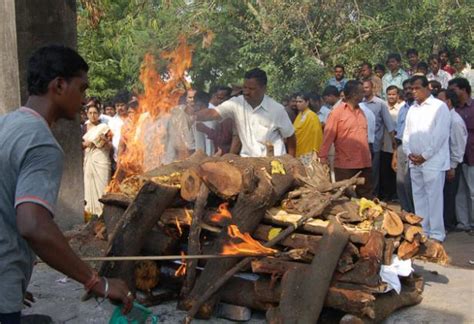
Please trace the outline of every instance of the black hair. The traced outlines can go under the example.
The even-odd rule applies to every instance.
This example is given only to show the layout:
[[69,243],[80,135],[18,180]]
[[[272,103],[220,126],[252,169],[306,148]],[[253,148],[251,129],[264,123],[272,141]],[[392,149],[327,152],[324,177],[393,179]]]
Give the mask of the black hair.
[[112,101],[110,100],[106,100],[108,101],[105,101],[103,105],[105,110],[106,107],[111,107],[115,109],[115,107]]
[[418,63],[417,63],[416,67],[417,69],[420,68],[427,70],[429,69],[429,67],[427,63],[423,61],[422,61]]
[[267,75],[265,71],[259,68],[254,68],[254,69],[247,71],[244,76],[245,79],[256,79],[257,82],[262,86],[266,86],[267,84]]
[[230,97],[232,92],[232,88],[231,88],[227,86],[217,86],[214,90],[213,92],[212,90],[212,94],[215,94],[220,91],[224,91],[226,92],[226,96],[229,97]]
[[310,92],[309,91],[308,96],[310,100],[321,101],[321,99],[322,99],[320,95],[315,92]]
[[194,99],[194,104],[197,105],[205,106],[207,108],[209,104],[210,99],[210,95],[206,92],[199,90],[195,92]]
[[138,108],[139,104],[138,100],[134,99],[132,99],[132,100],[128,102],[127,106],[130,108],[134,108],[134,109]]
[[85,111],[87,114],[90,109],[91,108],[95,108],[98,112],[100,115],[101,111],[99,107],[100,106],[95,105],[88,105],[87,107],[86,105]]
[[435,54],[431,54],[428,59],[428,62],[432,62],[430,61],[435,60],[438,62],[439,62],[439,56]]
[[414,75],[410,80],[411,84],[415,83],[416,81],[421,80],[422,82],[422,86],[426,88],[429,84],[428,79],[423,75]]
[[395,85],[391,85],[387,87],[386,92],[387,93],[389,92],[387,91],[396,90],[397,90],[397,93],[400,94],[401,92],[400,88],[399,88]]
[[372,64],[368,62],[364,62],[359,66],[361,67],[366,66],[370,69],[372,69]]
[[334,66],[334,71],[336,68],[340,68],[344,71],[342,72],[345,72],[345,67],[343,65],[339,64],[338,64]]
[[346,98],[347,99],[354,97],[354,96],[358,89],[362,84],[360,81],[356,80],[349,80],[345,85],[343,90]]
[[402,85],[404,88],[407,83],[411,83],[410,79],[407,79],[402,82]]
[[417,56],[419,55],[418,51],[415,48],[411,48],[406,51],[406,55],[407,57],[413,54]]
[[449,60],[449,58],[450,54],[448,50],[446,49],[442,49],[438,52],[438,56],[440,56],[442,54],[447,54]]
[[88,97],[87,103],[88,107],[89,105],[93,105],[99,108],[101,107],[101,103],[99,99],[96,97],[90,97],[89,99]]
[[390,53],[389,55],[388,53],[387,60],[386,59],[387,63],[390,59],[394,59],[398,62],[400,63],[401,61],[401,57],[399,53]]
[[125,90],[122,90],[118,92],[114,98],[113,103],[114,101],[114,106],[118,103],[123,103],[128,104],[128,103],[130,100],[130,96],[129,92]]
[[385,74],[386,69],[384,64],[379,63],[374,66],[374,70],[382,70]]
[[339,97],[340,93],[337,87],[330,85],[323,90],[322,97],[333,95],[334,96]]
[[296,95],[296,97],[300,97],[304,100],[309,102],[310,98],[310,97],[309,93],[303,92],[297,92]]
[[442,91],[439,92],[445,91],[447,99],[451,101],[452,106],[456,108],[460,106],[460,102],[459,98],[457,94],[454,90],[450,89],[445,90],[444,88]]
[[470,97],[471,93],[471,86],[468,80],[464,78],[458,77],[449,81],[448,84],[450,86],[454,85],[458,87],[458,88],[462,90],[466,90],[467,93]]
[[68,47],[60,45],[49,45],[36,50],[30,58],[28,62],[27,82],[28,92],[31,95],[44,95],[47,91],[49,83],[57,77],[61,77],[69,81],[71,78],[79,76],[81,72],[88,72],[89,68],[88,64],[85,61],[76,51]]

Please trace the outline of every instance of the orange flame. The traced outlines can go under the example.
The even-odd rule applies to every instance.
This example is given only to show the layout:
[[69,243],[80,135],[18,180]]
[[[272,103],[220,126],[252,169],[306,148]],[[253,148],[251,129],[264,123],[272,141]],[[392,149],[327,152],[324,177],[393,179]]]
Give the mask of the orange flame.
[[229,204],[228,202],[221,203],[218,207],[217,213],[212,214],[209,219],[211,222],[220,223],[226,220],[230,220],[232,219],[232,215],[228,208]]
[[192,221],[192,216],[189,210],[185,208],[184,211],[185,211],[186,219],[186,223],[187,225],[191,225]]
[[[185,275],[186,273],[186,260],[182,258],[180,266],[178,268],[175,272],[174,275],[177,277],[181,277]],[[185,254],[182,250],[181,252],[181,256],[184,256]]]
[[179,98],[184,93],[183,84],[185,88],[189,87],[185,79],[186,71],[191,67],[192,55],[192,47],[188,45],[183,37],[175,50],[161,54],[161,58],[169,62],[167,72],[162,74],[158,73],[153,55],[146,54],[141,68],[140,79],[144,87],[144,92],[138,96],[139,107],[136,114],[125,122],[121,132],[121,142],[119,150],[119,159],[117,163],[117,170],[107,190],[109,192],[120,192],[119,186],[123,179],[151,170],[161,165],[165,154],[166,128],[170,110],[178,104]]
[[277,250],[265,247],[258,242],[253,239],[248,233],[241,233],[236,225],[229,225],[227,229],[228,236],[232,239],[238,239],[242,242],[238,243],[235,243],[231,241],[227,244],[223,246],[222,254],[226,255],[241,254],[273,254],[277,252]]
[[179,236],[182,236],[182,232],[183,234],[182,229],[180,223],[177,216],[175,218],[176,225],[178,230]]

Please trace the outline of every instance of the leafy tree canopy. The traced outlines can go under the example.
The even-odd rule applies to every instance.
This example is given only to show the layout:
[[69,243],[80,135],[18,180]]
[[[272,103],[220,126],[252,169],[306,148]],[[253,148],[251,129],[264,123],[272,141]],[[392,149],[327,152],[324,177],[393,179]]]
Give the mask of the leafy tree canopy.
[[257,66],[266,70],[269,76],[269,93],[278,98],[297,90],[320,90],[331,73],[332,66],[338,63],[345,64],[347,73],[351,76],[363,60],[375,63],[384,62],[388,52],[399,52],[403,58],[407,48],[417,48],[423,59],[443,48],[461,55],[469,61],[474,57],[472,21],[474,7],[469,0],[383,0],[377,1],[347,0],[271,0],[199,0],[79,0],[78,5],[78,33],[79,51],[90,64],[91,95],[108,98],[121,89],[135,90],[141,87],[138,77],[141,63],[145,53],[150,52],[156,55],[177,45],[180,35],[184,35],[194,47],[193,64],[190,75],[196,88],[207,88],[220,84],[240,83],[244,71]]

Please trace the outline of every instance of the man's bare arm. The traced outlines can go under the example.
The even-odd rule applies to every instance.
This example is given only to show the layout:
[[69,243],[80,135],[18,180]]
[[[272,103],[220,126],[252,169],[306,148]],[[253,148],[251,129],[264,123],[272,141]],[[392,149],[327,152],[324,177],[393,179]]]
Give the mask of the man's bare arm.
[[217,120],[217,121],[221,120],[221,117],[219,113],[214,109],[203,109],[198,111],[194,113],[194,115],[197,121],[208,121]]
[[[17,227],[20,234],[29,244],[35,253],[50,266],[77,281],[83,284],[87,283],[93,276],[93,270],[74,253],[56,224],[52,219],[50,212],[45,208],[37,204],[31,203],[22,203],[17,208]],[[108,279],[109,285],[109,298],[123,303],[126,307],[128,312],[131,308],[132,304],[128,294],[129,290],[125,283],[121,280],[115,279]],[[104,296],[105,284],[102,280],[92,288],[92,292],[100,296]]]
[[295,156],[296,152],[296,137],[294,133],[293,135],[289,137],[286,139],[287,149],[289,155]]
[[238,135],[236,134],[234,134],[232,138],[232,140],[230,149],[230,153],[237,154],[235,155],[240,155],[240,151],[241,151],[242,144]]

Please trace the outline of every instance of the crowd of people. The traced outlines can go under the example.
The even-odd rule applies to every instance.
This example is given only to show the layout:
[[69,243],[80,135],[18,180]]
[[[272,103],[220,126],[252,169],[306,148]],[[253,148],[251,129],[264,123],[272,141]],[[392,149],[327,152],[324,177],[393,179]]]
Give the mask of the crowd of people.
[[[198,149],[211,156],[217,152],[238,154],[249,157],[290,154],[298,158],[304,163],[309,163],[315,154],[330,167],[333,179],[337,181],[349,178],[360,172],[366,183],[356,189],[357,196],[399,202],[403,210],[416,213],[424,218],[423,227],[428,236],[439,241],[444,241],[446,231],[455,230],[472,231],[474,223],[474,108],[471,93],[474,73],[460,57],[454,57],[451,67],[447,51],[441,51],[436,55],[430,55],[427,62],[421,61],[416,49],[409,49],[406,54],[407,60],[406,69],[402,68],[402,57],[396,53],[388,54],[385,64],[361,63],[352,80],[346,77],[345,67],[339,64],[334,67],[334,76],[327,81],[322,93],[301,91],[284,98],[281,104],[266,94],[267,74],[258,68],[246,72],[242,86],[219,86],[209,92],[189,88],[166,118],[165,153],[160,162],[165,164],[188,157]],[[86,209],[89,213],[100,215],[101,207],[98,201],[123,150],[122,130],[136,117],[137,98],[121,92],[112,101],[101,105],[97,99],[91,98],[84,109],[83,131]]]

